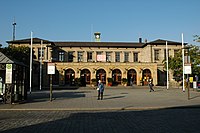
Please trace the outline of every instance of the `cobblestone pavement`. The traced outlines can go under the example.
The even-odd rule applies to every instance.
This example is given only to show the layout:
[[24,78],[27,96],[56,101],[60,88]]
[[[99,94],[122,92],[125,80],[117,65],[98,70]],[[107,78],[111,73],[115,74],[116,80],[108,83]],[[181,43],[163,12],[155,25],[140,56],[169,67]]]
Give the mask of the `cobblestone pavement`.
[[55,90],[53,92],[54,99],[51,103],[49,100],[49,91],[37,91],[28,96],[28,102],[21,104],[0,104],[0,132],[7,133],[82,133],[133,133],[138,132],[147,133],[151,132],[168,133],[196,133],[200,132],[200,92],[194,91],[191,88],[190,96],[190,100],[187,99],[187,92],[184,92],[180,89],[172,89],[166,90],[165,88],[155,87],[155,92],[149,92],[148,88],[140,88],[129,87],[125,88],[121,87],[114,88],[106,88],[104,100],[97,100],[97,93],[95,89],[88,87],[84,88],[75,89]]
[[15,111],[0,111],[0,132],[3,133],[158,133],[199,133],[200,129],[200,108],[188,108],[186,109],[180,108],[178,109],[167,109],[135,111]]
[[82,88],[76,89],[54,90],[53,95],[54,98],[52,102],[49,101],[49,91],[45,90],[33,92],[31,95],[28,95],[28,101],[23,104],[17,104],[13,105],[9,104],[0,104],[0,110],[130,110],[151,109],[166,108],[170,107],[185,106],[200,106],[200,92],[190,90],[190,101],[187,97],[187,92],[184,92],[180,89],[171,89],[167,90],[164,88],[159,87],[155,88],[155,92],[149,92],[148,87],[140,88],[141,89],[128,87],[126,88],[119,87],[117,88],[106,88],[104,95],[104,100],[97,100],[97,92],[95,89],[88,87],[84,87]]

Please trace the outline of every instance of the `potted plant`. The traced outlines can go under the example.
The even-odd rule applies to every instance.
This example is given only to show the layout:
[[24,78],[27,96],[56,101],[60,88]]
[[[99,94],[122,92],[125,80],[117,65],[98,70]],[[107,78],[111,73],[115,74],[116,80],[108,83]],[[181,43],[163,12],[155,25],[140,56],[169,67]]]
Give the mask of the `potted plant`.
[[140,83],[141,87],[143,84],[143,80],[144,79],[140,78]]
[[75,84],[79,86],[81,86],[81,79],[79,78],[75,78]]
[[108,86],[112,86],[113,80],[112,78],[107,78],[108,84]]
[[95,78],[91,79],[91,82],[92,86],[96,86],[97,84],[97,80],[98,79]]
[[122,78],[122,85],[127,86],[128,80],[127,78]]

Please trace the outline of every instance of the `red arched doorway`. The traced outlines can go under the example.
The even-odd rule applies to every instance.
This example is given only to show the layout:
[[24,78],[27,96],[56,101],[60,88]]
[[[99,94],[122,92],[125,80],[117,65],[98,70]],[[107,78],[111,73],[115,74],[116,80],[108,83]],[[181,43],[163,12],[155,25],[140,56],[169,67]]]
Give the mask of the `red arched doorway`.
[[106,71],[103,69],[99,69],[98,71],[97,69],[96,77],[97,81],[100,80],[102,81],[102,83],[106,84]]
[[84,87],[86,84],[90,84],[91,77],[91,73],[88,69],[84,69],[82,71],[81,69],[80,77],[81,79],[81,83]]
[[148,80],[151,79],[152,79],[151,72],[149,69],[144,69],[143,72],[143,76],[142,77],[143,81],[143,85],[148,85]]
[[112,72],[113,84],[116,85],[121,84],[121,79],[122,75],[120,70],[118,69],[114,69]]
[[128,80],[128,85],[130,85],[130,86],[134,84],[137,84],[137,74],[135,70],[133,69],[132,69],[128,70],[127,78]]
[[74,85],[75,83],[75,74],[74,70],[70,69],[66,69],[68,70],[65,70],[65,84],[68,85]]

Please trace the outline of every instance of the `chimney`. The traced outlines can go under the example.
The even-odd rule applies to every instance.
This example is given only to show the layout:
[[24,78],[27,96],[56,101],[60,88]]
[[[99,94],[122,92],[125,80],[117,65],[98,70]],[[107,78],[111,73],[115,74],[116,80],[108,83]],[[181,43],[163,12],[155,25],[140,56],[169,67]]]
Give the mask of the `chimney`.
[[145,39],[145,43],[147,43],[147,39]]
[[139,43],[142,43],[142,38],[139,38]]

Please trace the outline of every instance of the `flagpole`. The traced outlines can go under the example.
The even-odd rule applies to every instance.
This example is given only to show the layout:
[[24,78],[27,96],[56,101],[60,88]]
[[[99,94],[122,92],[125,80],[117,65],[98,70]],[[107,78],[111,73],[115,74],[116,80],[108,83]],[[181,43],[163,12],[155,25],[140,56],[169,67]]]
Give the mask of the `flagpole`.
[[183,91],[184,92],[185,92],[185,88],[184,75],[184,62],[185,64],[184,55],[184,46],[183,33],[182,34],[182,53],[183,67],[183,73],[182,77],[183,81],[182,79],[183,83],[183,87],[182,85]]
[[167,89],[169,89],[169,71],[168,58],[168,42],[166,40],[166,56],[167,70]]
[[41,40],[41,44],[40,55],[40,90],[42,90],[42,50],[43,40]]
[[31,95],[32,83],[32,48],[33,40],[32,36],[33,32],[31,32],[31,42],[30,55],[30,93]]

